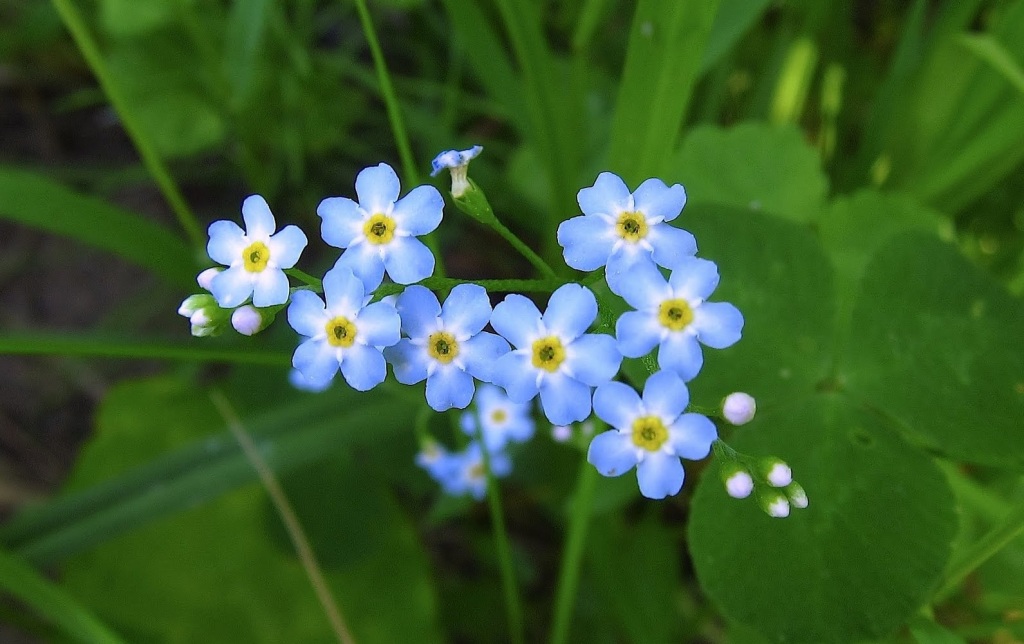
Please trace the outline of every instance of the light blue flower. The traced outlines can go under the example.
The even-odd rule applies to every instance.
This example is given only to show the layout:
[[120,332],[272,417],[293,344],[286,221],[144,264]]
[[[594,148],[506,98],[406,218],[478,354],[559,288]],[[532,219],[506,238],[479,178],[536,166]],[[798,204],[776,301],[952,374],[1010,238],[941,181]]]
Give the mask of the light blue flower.
[[471,149],[459,151],[457,150],[447,150],[440,153],[433,159],[431,176],[435,176],[445,169],[454,170],[468,166],[469,162],[481,153],[483,149],[481,145],[474,145]]
[[598,309],[595,297],[588,289],[576,284],[566,284],[553,293],[543,317],[532,301],[521,295],[511,294],[496,306],[491,318],[492,327],[516,348],[498,360],[494,369],[493,382],[504,388],[514,402],[525,403],[540,394],[542,410],[552,423],[562,425],[583,420],[589,416],[591,409],[591,388],[609,381],[618,371],[622,357],[610,335],[585,333],[597,316]]
[[705,416],[694,413],[683,413],[689,401],[687,386],[675,373],[660,370],[648,379],[641,398],[634,389],[620,382],[610,382],[598,388],[594,396],[595,414],[614,428],[593,437],[588,452],[588,460],[604,476],[619,476],[636,466],[640,491],[646,498],[659,499],[678,493],[683,484],[684,472],[680,458],[698,460],[707,456],[717,435],[714,424]]
[[489,384],[482,384],[477,390],[474,410],[461,414],[460,425],[466,434],[475,437],[482,432],[484,442],[491,451],[503,449],[509,441],[520,443],[529,440],[535,431],[535,422],[531,413],[532,404],[526,403],[516,403],[510,400],[502,388]]
[[394,306],[383,302],[368,304],[370,296],[379,283],[365,284],[347,268],[333,268],[323,277],[323,285],[326,302],[310,290],[295,291],[288,309],[288,322],[299,334],[308,338],[298,346],[293,356],[292,364],[303,376],[311,388],[326,386],[339,369],[350,386],[359,391],[366,391],[381,383],[386,378],[386,363],[381,349],[399,342],[401,321]]
[[736,307],[728,303],[711,303],[706,301],[716,288],[719,278],[716,264],[705,259],[687,258],[678,264],[667,281],[655,266],[637,265],[622,277],[622,297],[636,310],[623,313],[615,324],[619,350],[624,356],[634,358],[644,356],[658,345],[658,363],[661,368],[674,371],[686,381],[693,379],[701,369],[703,362],[701,344],[718,349],[729,347],[740,339],[743,325],[743,317]]
[[288,301],[290,284],[283,270],[294,267],[307,243],[306,235],[296,226],[290,224],[274,235],[276,222],[265,200],[260,195],[253,195],[243,200],[242,213],[246,228],[245,232],[232,221],[223,220],[214,222],[209,228],[208,255],[215,261],[229,267],[213,275],[204,271],[205,276],[209,276],[209,289],[222,308],[234,308],[242,304],[251,296],[253,305],[257,307],[277,306]]
[[461,454],[449,452],[441,445],[435,441],[429,440],[423,443],[420,451],[415,457],[415,463],[424,470],[450,494],[462,494],[456,488],[461,480],[461,467],[462,459]]
[[412,284],[432,275],[436,261],[429,249],[416,238],[436,229],[442,218],[443,200],[437,189],[428,185],[419,186],[399,200],[400,186],[398,177],[390,165],[381,164],[363,169],[358,175],[355,184],[358,202],[342,197],[325,198],[318,206],[317,213],[322,219],[322,237],[326,243],[345,250],[335,267],[347,267],[366,282],[381,282],[385,269],[392,280],[401,284]]
[[461,284],[452,289],[442,308],[433,292],[424,287],[414,284],[397,297],[397,309],[402,319],[402,331],[408,336],[384,351],[386,359],[393,364],[396,378],[403,384],[414,384],[426,380],[426,400],[435,411],[468,407],[475,392],[474,378],[485,381],[490,381],[495,360],[509,351],[509,345],[503,338],[482,330],[489,320],[492,310],[486,290],[477,284]]
[[[479,442],[473,441],[461,452],[449,453],[436,443],[426,446],[416,457],[417,464],[428,472],[442,487],[447,494],[455,496],[470,494],[477,500],[482,499],[486,492],[487,479],[483,455]],[[499,478],[506,476],[511,472],[511,463],[507,455],[500,450],[488,453],[493,476]]]
[[593,271],[604,265],[609,286],[619,295],[619,277],[632,266],[640,262],[653,262],[672,269],[683,258],[695,255],[697,249],[693,234],[667,224],[679,215],[686,202],[686,192],[679,183],[669,187],[658,178],[647,179],[632,194],[619,176],[605,171],[599,175],[594,185],[579,191],[577,200],[584,215],[563,222],[558,228],[557,237],[567,265],[578,270]]

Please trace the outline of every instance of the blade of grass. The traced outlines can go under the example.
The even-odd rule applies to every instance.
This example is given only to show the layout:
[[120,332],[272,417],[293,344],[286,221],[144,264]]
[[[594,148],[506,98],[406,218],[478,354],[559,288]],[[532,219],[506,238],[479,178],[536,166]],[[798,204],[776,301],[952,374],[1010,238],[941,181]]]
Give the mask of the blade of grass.
[[661,173],[675,149],[716,11],[719,0],[704,2],[663,2],[659,0],[640,0],[634,15],[623,74],[613,119],[609,166],[632,184]]
[[706,46],[702,57],[699,71],[701,75],[711,69],[731,47],[737,43],[740,39],[753,25],[768,7],[770,0],[721,0],[709,33]]
[[136,147],[143,162],[161,191],[193,246],[199,251],[205,248],[206,239],[197,219],[190,209],[165,164],[158,154],[148,135],[140,126],[121,87],[110,73],[97,44],[90,33],[86,22],[70,0],[52,0],[52,3],[98,81]]
[[220,362],[288,367],[291,363],[291,353],[280,352],[254,346],[230,348],[226,347],[204,346],[202,340],[196,340],[194,345],[177,342],[148,341],[95,335],[77,335],[46,333],[5,333],[0,336],[0,355],[46,355],[107,358],[158,359],[191,362]]
[[962,34],[957,41],[965,48],[990,66],[1020,92],[1024,94],[1024,70],[1001,44],[990,35]]
[[66,592],[42,576],[25,562],[3,550],[0,550],[0,588],[19,600],[62,631],[70,640],[93,644],[119,644],[123,641]]
[[78,193],[56,182],[35,173],[0,165],[0,216],[30,227],[65,236],[88,245],[112,252],[148,270],[174,284],[194,288],[197,269],[191,250],[178,236],[159,225],[93,197]]

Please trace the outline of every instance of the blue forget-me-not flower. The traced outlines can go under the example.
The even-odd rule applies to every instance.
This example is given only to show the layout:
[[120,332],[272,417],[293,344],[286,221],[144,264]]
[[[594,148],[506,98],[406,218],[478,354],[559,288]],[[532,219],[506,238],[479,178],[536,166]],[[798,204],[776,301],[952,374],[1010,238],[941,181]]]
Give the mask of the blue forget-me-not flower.
[[208,277],[209,289],[222,308],[233,308],[243,304],[251,295],[253,306],[266,307],[283,304],[288,301],[289,283],[283,269],[293,268],[307,243],[306,235],[297,227],[291,224],[275,234],[276,222],[267,202],[260,195],[253,195],[243,200],[242,213],[246,227],[245,232],[231,220],[215,221],[209,228],[210,238],[207,249],[210,258],[229,267],[214,274],[204,270],[204,277]]
[[412,284],[432,275],[436,260],[427,246],[415,238],[435,230],[442,219],[443,199],[437,189],[428,185],[418,186],[401,199],[399,177],[389,165],[382,163],[364,169],[357,175],[355,187],[359,202],[343,197],[327,197],[318,206],[317,213],[322,219],[322,237],[326,243],[344,250],[335,267],[347,267],[364,281],[380,283],[386,270],[393,281],[402,284]]
[[401,317],[402,331],[408,336],[385,350],[385,356],[393,365],[396,378],[403,384],[414,384],[426,380],[426,400],[435,411],[468,407],[475,392],[474,378],[489,382],[496,359],[509,351],[509,345],[504,339],[492,333],[482,331],[489,321],[492,310],[485,288],[474,284],[461,284],[453,288],[443,306],[431,291],[419,285],[408,287],[397,299],[397,309]]
[[588,452],[588,460],[603,476],[619,476],[636,466],[639,489],[646,498],[659,499],[678,493],[683,484],[684,472],[680,458],[695,460],[707,457],[717,434],[714,424],[705,416],[694,413],[683,413],[689,401],[688,391],[684,382],[672,371],[659,371],[651,376],[645,384],[642,397],[632,388],[620,382],[610,382],[598,388],[594,395],[595,414],[614,428],[593,437]]
[[531,403],[514,403],[501,388],[491,384],[480,384],[475,397],[475,410],[463,413],[460,419],[460,425],[466,434],[476,437],[478,433],[482,434],[481,438],[491,451],[502,450],[509,441],[516,442],[525,442],[531,438],[535,430],[535,422],[531,414]]
[[592,292],[578,284],[566,284],[555,291],[543,316],[531,300],[521,295],[511,294],[495,307],[491,320],[492,326],[516,348],[498,360],[493,372],[493,382],[504,388],[513,401],[525,403],[540,394],[542,410],[552,423],[562,425],[584,420],[591,412],[591,388],[609,381],[618,371],[622,357],[610,335],[585,333],[598,314],[597,302]]

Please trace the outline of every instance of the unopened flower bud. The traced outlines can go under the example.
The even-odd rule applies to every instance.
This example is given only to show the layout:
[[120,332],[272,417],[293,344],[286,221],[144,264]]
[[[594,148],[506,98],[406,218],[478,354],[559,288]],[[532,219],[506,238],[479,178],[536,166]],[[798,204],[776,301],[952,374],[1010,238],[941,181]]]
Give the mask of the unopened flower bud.
[[196,294],[185,299],[178,308],[178,314],[189,319],[191,327],[191,334],[196,337],[203,337],[216,335],[223,331],[227,324],[231,314],[230,310],[219,307],[211,294]]
[[756,409],[756,402],[754,398],[748,394],[743,392],[735,392],[728,395],[723,401],[722,410],[722,414],[726,421],[734,425],[742,425],[751,421],[755,415]]
[[806,508],[808,505],[808,498],[803,488],[797,483],[794,482],[787,486],[785,490],[793,507],[800,509]]
[[571,426],[563,425],[557,425],[552,427],[552,438],[557,442],[564,443],[570,440],[572,436],[572,431]]
[[770,516],[774,518],[784,518],[790,515],[790,504],[786,496],[778,492],[773,491],[765,494],[759,494],[758,499],[760,505],[763,511]]
[[250,305],[244,305],[233,312],[231,318],[231,323],[234,329],[239,333],[243,335],[250,336],[254,335],[265,328],[267,324],[260,310]]
[[787,487],[792,481],[792,472],[790,467],[784,462],[776,460],[767,471],[765,477],[773,487]]
[[748,497],[754,489],[754,483],[752,478],[748,472],[742,470],[738,470],[725,480],[725,485],[728,495],[733,498],[740,499]]
[[224,269],[215,267],[213,268],[209,268],[201,272],[197,277],[197,282],[201,288],[209,291],[213,278]]

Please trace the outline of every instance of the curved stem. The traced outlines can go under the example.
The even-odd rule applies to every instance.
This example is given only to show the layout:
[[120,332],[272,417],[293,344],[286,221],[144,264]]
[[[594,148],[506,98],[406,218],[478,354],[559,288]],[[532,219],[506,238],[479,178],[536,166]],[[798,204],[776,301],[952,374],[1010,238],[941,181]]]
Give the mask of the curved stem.
[[539,271],[546,277],[555,278],[558,274],[535,252],[524,242],[496,218],[495,218],[492,224],[493,229],[497,232]]
[[485,470],[489,505],[496,550],[500,567],[508,625],[512,644],[523,644],[524,640],[522,612],[508,538],[498,486],[491,470],[490,454],[481,437],[480,447]]
[[552,644],[563,644],[567,641],[576,595],[585,542],[590,521],[593,498],[599,474],[596,469],[588,463],[584,453],[572,502],[572,511],[556,589],[555,610],[552,628],[549,640]]

